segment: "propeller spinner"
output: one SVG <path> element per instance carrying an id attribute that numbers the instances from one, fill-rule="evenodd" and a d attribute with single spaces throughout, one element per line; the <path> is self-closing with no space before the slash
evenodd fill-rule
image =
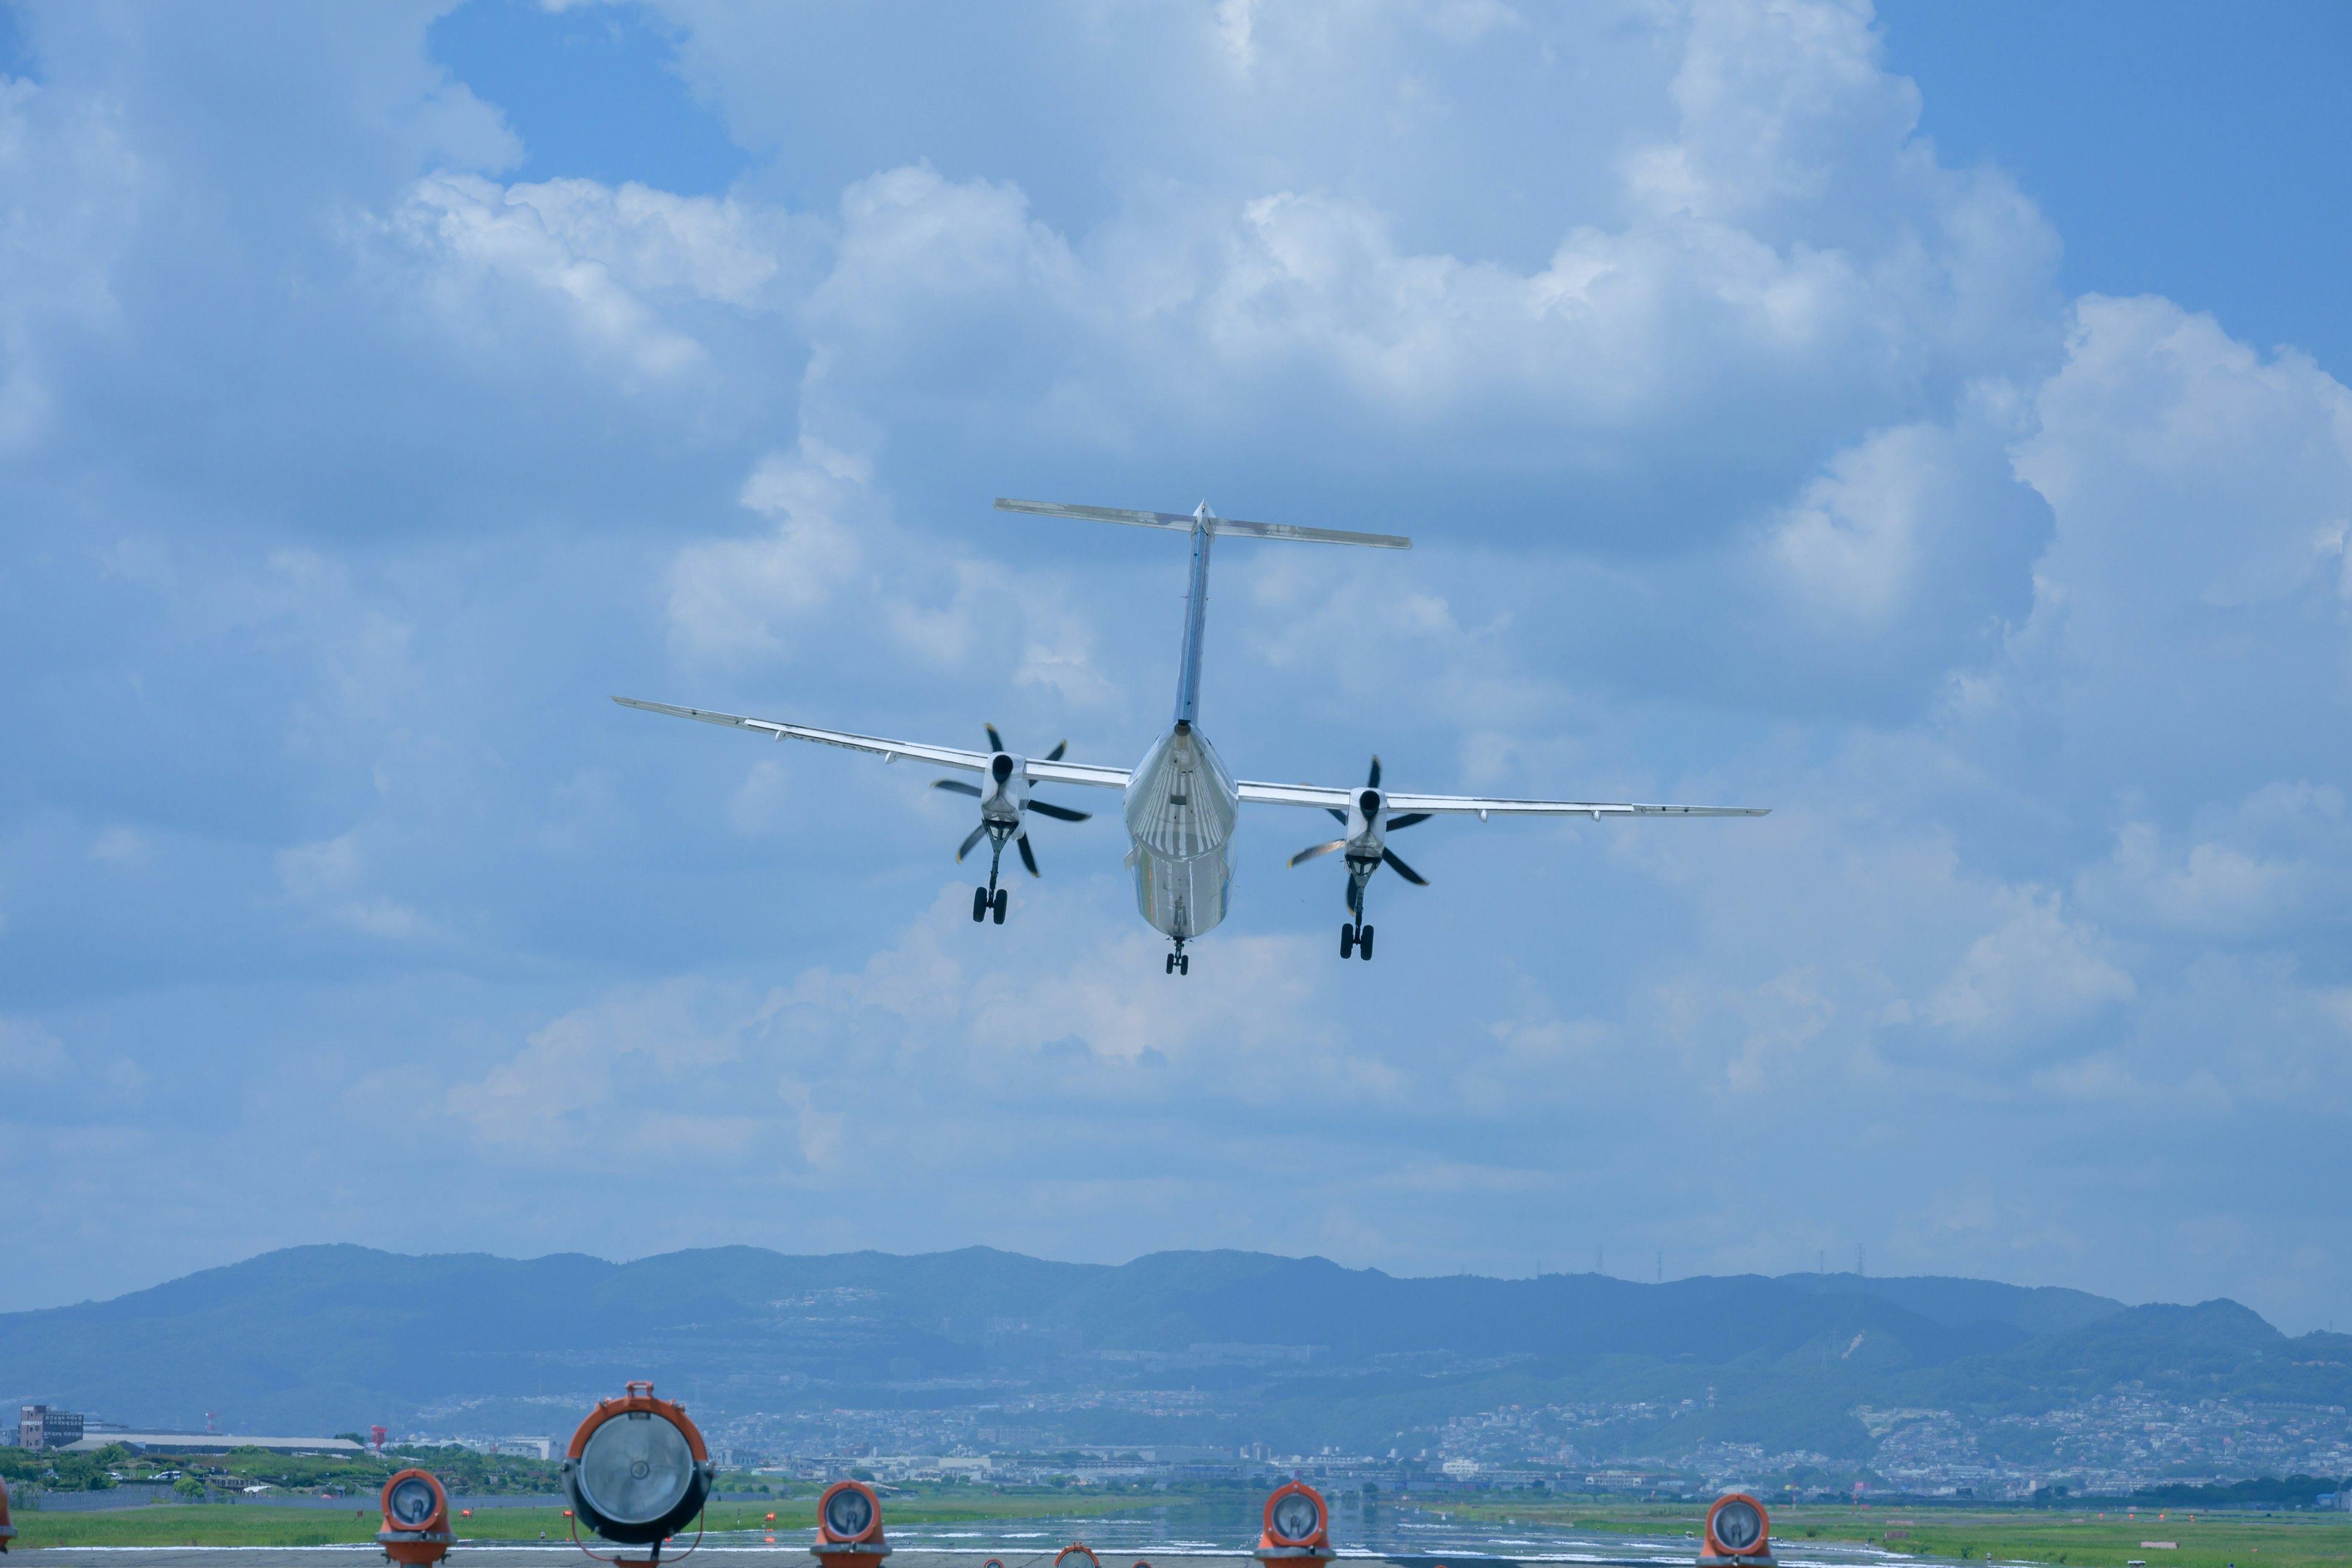
<path id="1" fill-rule="evenodd" d="M 1384 864 L 1413 886 L 1428 886 L 1428 880 L 1385 846 L 1385 835 L 1429 820 L 1430 812 L 1413 812 L 1390 816 L 1381 789 L 1381 765 L 1376 753 L 1371 759 L 1365 785 L 1352 795 L 1348 810 L 1327 807 L 1346 827 L 1345 837 L 1306 847 L 1286 862 L 1292 868 L 1335 850 L 1343 851 L 1349 875 L 1345 900 L 1351 920 L 1341 927 L 1340 954 L 1343 959 L 1359 955 L 1368 961 L 1372 953 L 1374 928 L 1364 921 L 1365 892 L 1371 876 Z"/>
<path id="2" fill-rule="evenodd" d="M 1091 814 L 1030 798 L 1025 758 L 1008 752 L 999 730 L 992 723 L 984 727 L 992 755 L 984 773 L 985 787 L 960 779 L 940 779 L 931 787 L 978 798 L 981 802 L 981 821 L 959 846 L 956 858 L 961 863 L 984 837 L 992 845 L 991 876 L 987 886 L 975 889 L 972 915 L 975 923 L 991 918 L 1003 924 L 1009 901 L 1007 891 L 998 886 L 1002 854 L 1008 840 L 1015 847 L 1025 868 L 1033 877 L 1041 875 L 1024 819 L 1029 812 L 1063 821 L 1082 822 Z M 1046 761 L 1060 761 L 1067 749 L 1066 739 L 1045 757 Z"/>

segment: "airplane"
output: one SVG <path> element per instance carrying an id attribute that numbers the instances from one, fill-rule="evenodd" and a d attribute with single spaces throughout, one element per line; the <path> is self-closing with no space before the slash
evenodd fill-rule
<path id="1" fill-rule="evenodd" d="M 1337 850 L 1349 874 L 1339 956 L 1371 959 L 1376 933 L 1364 910 L 1368 884 L 1384 864 L 1414 887 L 1428 881 L 1387 847 L 1386 836 L 1442 815 L 1626 817 L 1762 816 L 1770 809 L 1431 795 L 1384 791 L 1377 755 L 1361 787 L 1237 782 L 1198 723 L 1210 558 L 1213 540 L 1227 535 L 1410 550 L 1410 538 L 1220 518 L 1203 500 L 1190 515 L 999 498 L 1000 510 L 1181 531 L 1191 536 L 1191 562 L 1173 721 L 1133 769 L 1066 761 L 1066 741 L 1041 758 L 1010 752 L 994 725 L 986 727 L 990 751 L 980 752 L 882 738 L 615 696 L 622 706 L 771 735 L 978 773 L 982 783 L 943 778 L 933 786 L 978 798 L 981 820 L 957 852 L 960 863 L 984 836 L 992 845 L 989 883 L 974 889 L 972 920 L 1004 922 L 1009 891 L 999 885 L 1003 852 L 1010 842 L 1033 877 L 1039 872 L 1026 827 L 1030 814 L 1075 823 L 1091 815 L 1032 797 L 1036 784 L 1120 789 L 1139 909 L 1145 921 L 1171 940 L 1164 972 L 1189 974 L 1187 946 L 1225 919 L 1232 878 L 1229 850 L 1243 803 L 1322 808 L 1344 825 L 1344 836 L 1309 847 L 1289 858 L 1291 867 Z"/>

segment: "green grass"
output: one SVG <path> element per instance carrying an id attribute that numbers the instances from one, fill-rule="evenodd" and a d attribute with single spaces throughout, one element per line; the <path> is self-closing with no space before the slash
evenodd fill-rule
<path id="1" fill-rule="evenodd" d="M 2046 1563 L 2063 1568 L 2120 1568 L 2136 1559 L 2156 1568 L 2339 1568 L 2352 1565 L 2352 1517 L 2337 1514 L 2222 1514 L 2171 1508 L 2138 1510 L 2136 1520 L 2116 1507 L 2069 1510 L 1972 1510 L 1822 1507 L 1770 1510 L 1774 1540 L 1797 1546 L 1808 1540 L 1878 1542 L 1894 1551 L 1928 1556 Z M 1486 1500 L 1459 1503 L 1445 1498 L 1423 1505 L 1459 1518 L 1578 1526 L 1633 1535 L 1697 1536 L 1706 1509 L 1696 1504 L 1620 1505 L 1567 1500 L 1552 1503 Z M 2177 1550 L 2142 1548 L 2149 1539 L 2178 1542 Z"/>
<path id="2" fill-rule="evenodd" d="M 374 1498 L 353 1499 L 353 1510 L 309 1510 L 262 1505 L 142 1506 L 89 1512 L 18 1511 L 16 1548 L 121 1545 L 303 1546 L 373 1541 L 383 1521 Z M 1129 1493 L 1095 1494 L 1041 1489 L 1000 1493 L 957 1488 L 893 1495 L 885 1502 L 886 1519 L 930 1522 L 971 1521 L 1050 1513 L 1097 1516 L 1152 1505 L 1151 1496 Z M 559 1508 L 488 1508 L 454 1521 L 453 1531 L 462 1539 L 509 1541 L 565 1538 L 569 1523 Z M 790 1499 L 714 1504 L 706 1516 L 707 1528 L 715 1531 L 762 1529 L 771 1511 L 780 1530 L 811 1529 L 817 1489 L 803 1485 Z"/>

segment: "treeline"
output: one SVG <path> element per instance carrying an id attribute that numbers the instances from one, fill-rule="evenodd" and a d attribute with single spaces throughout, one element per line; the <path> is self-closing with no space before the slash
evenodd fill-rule
<path id="1" fill-rule="evenodd" d="M 2339 1494 L 2352 1488 L 2352 1478 L 2342 1479 L 2297 1475 L 2282 1478 L 2265 1478 L 2222 1483 L 2179 1483 L 2139 1489 L 2130 1494 L 2133 1500 L 2189 1507 L 2253 1507 L 2311 1508 L 2321 1494 Z"/>

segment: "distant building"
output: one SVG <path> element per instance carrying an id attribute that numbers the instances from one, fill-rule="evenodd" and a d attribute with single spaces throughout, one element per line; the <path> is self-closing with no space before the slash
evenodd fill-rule
<path id="1" fill-rule="evenodd" d="M 82 1414 L 36 1404 L 22 1405 L 17 1441 L 19 1447 L 30 1449 L 58 1449 L 68 1447 L 84 1437 L 85 1418 Z"/>
<path id="2" fill-rule="evenodd" d="M 479 1450 L 488 1455 L 509 1455 L 548 1460 L 552 1457 L 554 1439 L 548 1436 L 506 1436 L 484 1440 Z"/>
<path id="3" fill-rule="evenodd" d="M 214 1433 L 123 1432 L 110 1431 L 102 1435 L 84 1436 L 62 1447 L 72 1452 L 94 1452 L 113 1443 L 132 1450 L 215 1455 L 241 1447 L 255 1447 L 279 1454 L 362 1455 L 367 1451 L 362 1445 L 344 1438 L 260 1436 Z"/>

